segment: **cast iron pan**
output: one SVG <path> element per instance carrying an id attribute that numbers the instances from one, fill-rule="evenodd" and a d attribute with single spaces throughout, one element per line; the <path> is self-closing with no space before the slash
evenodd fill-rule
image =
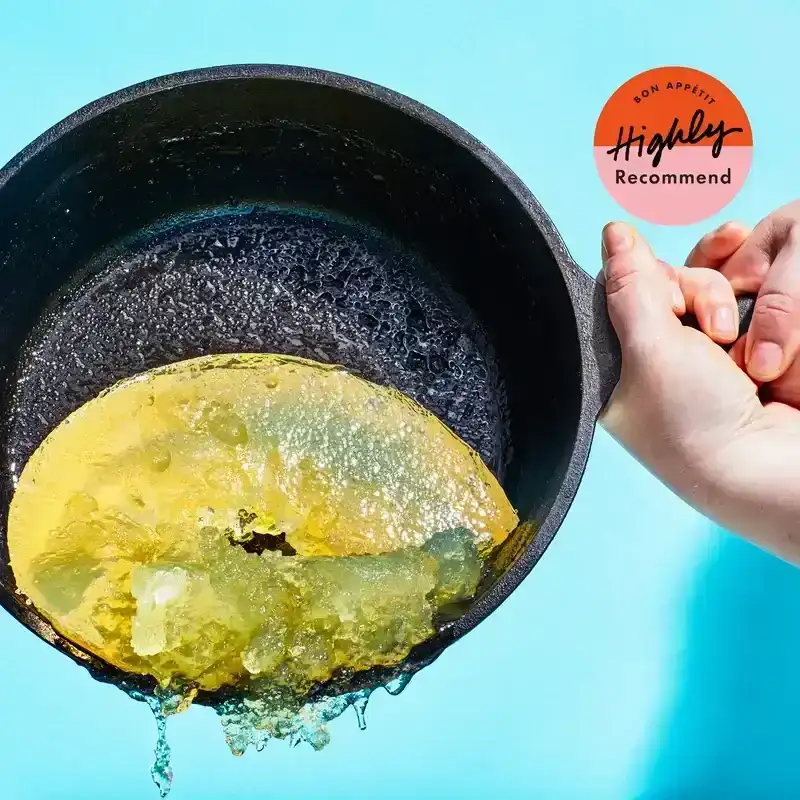
<path id="1" fill-rule="evenodd" d="M 14 477 L 46 435 L 71 412 L 121 378 L 167 363 L 209 353 L 270 351 L 335 362 L 368 379 L 396 387 L 432 411 L 478 451 L 500 479 L 523 521 L 490 564 L 477 597 L 457 620 L 441 620 L 440 633 L 395 670 L 338 677 L 321 691 L 340 691 L 419 669 L 499 606 L 538 561 L 563 521 L 584 471 L 597 416 L 619 377 L 619 346 L 608 322 L 602 289 L 574 263 L 547 215 L 526 187 L 493 153 L 444 117 L 397 93 L 350 77 L 310 69 L 262 65 L 222 67 L 170 75 L 122 90 L 87 106 L 44 134 L 0 171 L 0 369 L 5 388 L 0 416 L 0 603 L 20 622 L 104 681 L 149 692 L 152 682 L 109 667 L 65 640 L 17 593 L 8 560 L 5 526 Z"/>

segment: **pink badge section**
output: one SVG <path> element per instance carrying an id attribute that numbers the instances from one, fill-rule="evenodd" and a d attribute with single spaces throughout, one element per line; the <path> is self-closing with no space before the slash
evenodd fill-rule
<path id="1" fill-rule="evenodd" d="M 689 225 L 715 215 L 731 202 L 745 183 L 752 161 L 752 147 L 730 146 L 722 149 L 718 158 L 711 158 L 708 147 L 680 147 L 666 153 L 657 167 L 652 167 L 649 159 L 641 162 L 637 157 L 626 161 L 621 155 L 616 162 L 607 152 L 607 147 L 594 147 L 595 160 L 601 180 L 616 202 L 628 213 L 646 221 L 667 225 Z"/>

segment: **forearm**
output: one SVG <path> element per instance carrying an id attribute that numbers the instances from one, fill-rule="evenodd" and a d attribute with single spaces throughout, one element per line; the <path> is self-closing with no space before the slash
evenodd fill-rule
<path id="1" fill-rule="evenodd" d="M 725 481 L 711 486 L 706 494 L 705 508 L 697 505 L 698 509 L 724 528 L 752 542 L 758 546 L 791 563 L 800 566 L 800 468 L 782 473 L 778 484 L 768 475 L 757 475 L 753 472 L 734 481 Z"/>
<path id="2" fill-rule="evenodd" d="M 683 486 L 679 492 L 692 506 L 724 528 L 789 562 L 800 566 L 800 438 L 783 429 L 772 436 L 761 432 L 751 438 L 735 443 L 720 455 L 716 462 L 706 462 L 695 474 L 692 486 Z"/>
<path id="3" fill-rule="evenodd" d="M 643 466 L 688 504 L 720 526 L 789 562 L 800 566 L 800 429 L 795 435 L 783 428 L 774 432 L 758 431 L 724 449 L 710 447 L 696 437 L 693 442 L 669 440 L 641 429 L 628 418 L 628 424 L 609 431 Z M 659 429 L 653 424 L 650 431 Z"/>

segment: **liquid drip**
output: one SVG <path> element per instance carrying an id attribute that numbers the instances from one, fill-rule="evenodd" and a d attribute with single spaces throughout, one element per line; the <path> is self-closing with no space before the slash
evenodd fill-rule
<path id="1" fill-rule="evenodd" d="M 316 750 L 322 750 L 330 741 L 328 724 L 343 714 L 349 707 L 353 706 L 359 730 L 366 730 L 366 709 L 375 687 L 305 703 L 292 694 L 266 683 L 260 687 L 251 687 L 253 695 L 247 698 L 228 699 L 216 705 L 215 710 L 220 719 L 226 742 L 233 755 L 240 757 L 251 747 L 262 753 L 271 739 L 283 740 L 293 747 L 306 743 Z M 167 721 L 169 716 L 189 708 L 195 692 L 185 689 L 160 690 L 154 695 L 147 695 L 135 690 L 128 691 L 131 697 L 148 705 L 154 716 L 157 726 L 157 740 L 155 750 L 155 760 L 151 768 L 151 776 L 163 799 L 171 789 L 173 778 L 171 751 L 167 738 Z M 384 689 L 392 696 L 400 694 L 413 677 L 413 673 L 406 672 L 384 685 Z"/>
<path id="2" fill-rule="evenodd" d="M 286 740 L 292 747 L 305 743 L 317 751 L 323 748 L 331 741 L 327 724 L 339 716 L 350 706 L 363 709 L 373 689 L 366 689 L 361 691 L 325 698 L 307 704 L 298 704 L 295 700 L 266 692 L 254 697 L 227 701 L 217 708 L 228 745 L 234 755 L 240 756 L 251 746 L 261 751 L 271 739 Z"/>
<path id="3" fill-rule="evenodd" d="M 410 672 L 404 672 L 388 683 L 385 686 L 386 691 L 391 695 L 396 696 L 402 693 L 402 692 L 407 686 L 414 674 Z"/>
<path id="4" fill-rule="evenodd" d="M 162 798 L 166 797 L 171 790 L 173 778 L 173 773 L 171 765 L 171 750 L 167 738 L 167 719 L 170 710 L 187 705 L 186 701 L 178 695 L 166 696 L 160 693 L 156 695 L 146 695 L 137 691 L 131 691 L 130 696 L 134 699 L 147 703 L 153 714 L 157 725 L 157 738 L 155 750 L 155 760 L 150 770 L 152 778 Z"/>
<path id="5" fill-rule="evenodd" d="M 353 702 L 353 706 L 357 719 L 358 726 L 361 731 L 366 730 L 367 725 L 365 716 L 370 695 L 366 693 L 366 695 L 359 697 Z"/>
<path id="6" fill-rule="evenodd" d="M 172 787 L 173 774 L 171 766 L 171 749 L 167 741 L 166 731 L 167 719 L 161 711 L 154 709 L 157 726 L 157 741 L 155 751 L 155 760 L 151 768 L 151 774 L 162 798 L 166 797 Z"/>

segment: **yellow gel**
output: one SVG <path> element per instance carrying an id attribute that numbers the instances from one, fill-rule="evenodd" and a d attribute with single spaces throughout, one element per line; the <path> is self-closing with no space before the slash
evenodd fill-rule
<path id="1" fill-rule="evenodd" d="M 161 368 L 123 382 L 81 407 L 50 434 L 25 467 L 10 506 L 8 540 L 12 566 L 19 588 L 63 635 L 121 669 L 155 676 L 164 685 L 180 680 L 210 690 L 259 677 L 298 688 L 327 679 L 339 668 L 360 669 L 402 661 L 412 647 L 432 635 L 434 615 L 442 606 L 470 597 L 477 585 L 481 554 L 504 539 L 519 521 L 498 483 L 476 454 L 439 421 L 401 393 L 359 379 L 337 368 L 280 355 L 232 355 L 201 358 Z"/>

